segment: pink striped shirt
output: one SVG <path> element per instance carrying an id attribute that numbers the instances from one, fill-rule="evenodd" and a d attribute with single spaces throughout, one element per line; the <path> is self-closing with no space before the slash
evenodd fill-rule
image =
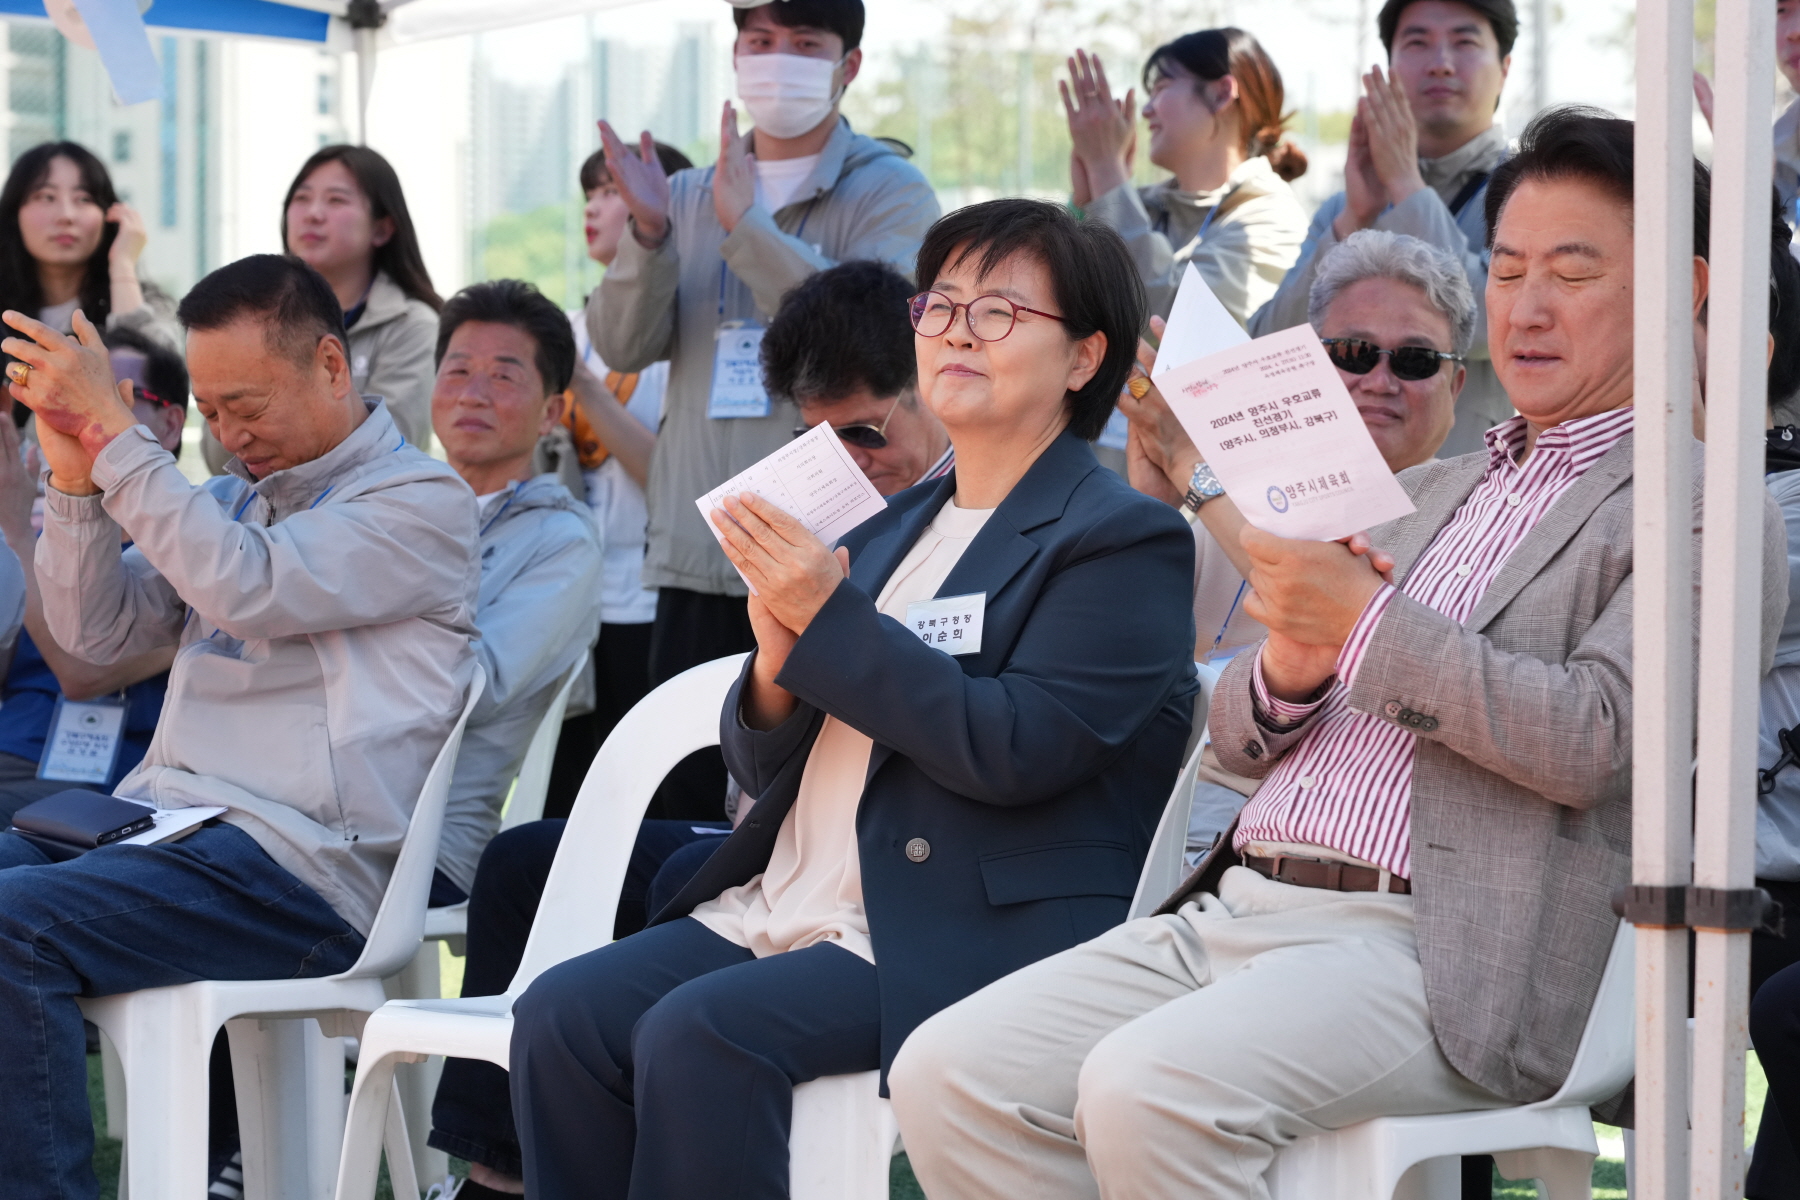
<path id="1" fill-rule="evenodd" d="M 1277 764 L 1242 811 L 1233 846 L 1241 851 L 1250 841 L 1320 845 L 1375 864 L 1402 878 L 1410 878 L 1410 793 L 1417 732 L 1347 706 L 1347 694 L 1378 625 L 1397 591 L 1384 584 L 1365 608 L 1339 654 L 1336 680 L 1321 699 L 1299 705 L 1269 695 L 1258 660 L 1252 675 L 1258 722 L 1275 731 L 1290 729 L 1316 714 L 1311 730 Z M 1633 427 L 1633 408 L 1627 407 L 1553 426 L 1540 435 L 1529 458 L 1520 465 L 1526 430 L 1523 417 L 1515 417 L 1487 431 L 1489 465 L 1481 481 L 1408 572 L 1401 592 L 1459 623 L 1467 620 L 1487 587 L 1540 519 L 1582 474 Z"/>

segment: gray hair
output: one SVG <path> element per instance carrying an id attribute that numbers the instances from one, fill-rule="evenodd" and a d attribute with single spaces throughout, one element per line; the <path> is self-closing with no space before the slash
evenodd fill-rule
<path id="1" fill-rule="evenodd" d="M 1342 290 L 1365 279 L 1386 277 L 1421 289 L 1430 305 L 1443 314 L 1451 326 L 1454 353 L 1467 354 L 1473 340 L 1476 311 L 1475 298 L 1461 263 L 1448 252 L 1418 238 L 1386 230 L 1370 229 L 1355 232 L 1326 254 L 1318 267 L 1309 297 L 1308 320 L 1317 330 L 1328 308 Z"/>

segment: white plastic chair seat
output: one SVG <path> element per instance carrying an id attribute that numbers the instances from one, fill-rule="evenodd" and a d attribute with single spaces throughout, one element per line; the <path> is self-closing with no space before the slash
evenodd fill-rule
<path id="1" fill-rule="evenodd" d="M 1456 1200 L 1460 1195 L 1460 1156 L 1492 1153 L 1502 1176 L 1513 1179 L 1540 1179 L 1550 1200 L 1591 1200 L 1591 1170 L 1598 1152 L 1589 1107 L 1617 1094 L 1632 1077 L 1634 1066 L 1634 930 L 1621 922 L 1570 1075 L 1558 1094 L 1536 1104 L 1478 1112 L 1377 1119 L 1298 1141 L 1278 1153 L 1267 1179 L 1272 1200 Z"/>
<path id="2" fill-rule="evenodd" d="M 297 1025 L 258 1028 L 257 1022 L 319 1018 L 327 1037 L 348 1036 L 386 1000 L 381 980 L 409 960 L 418 940 L 451 774 L 465 725 L 486 681 L 477 666 L 462 712 L 426 779 L 386 893 L 358 963 L 340 975 L 308 979 L 197 982 L 79 1001 L 83 1012 L 110 1039 L 122 1062 L 126 1087 L 126 1147 L 122 1189 L 143 1198 L 204 1196 L 207 1186 L 209 1058 L 218 1029 L 229 1027 L 239 1104 L 247 1197 L 253 1200 L 311 1199 L 324 1193 L 343 1130 L 342 1048 Z"/>

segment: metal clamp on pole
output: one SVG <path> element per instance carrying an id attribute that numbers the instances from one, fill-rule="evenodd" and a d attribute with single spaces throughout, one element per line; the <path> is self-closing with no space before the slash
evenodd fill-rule
<path id="1" fill-rule="evenodd" d="M 1778 937 L 1785 936 L 1783 907 L 1762 888 L 1726 889 L 1686 886 L 1629 885 L 1615 894 L 1612 907 L 1616 914 L 1640 928 L 1691 928 L 1722 932 L 1763 932 Z"/>

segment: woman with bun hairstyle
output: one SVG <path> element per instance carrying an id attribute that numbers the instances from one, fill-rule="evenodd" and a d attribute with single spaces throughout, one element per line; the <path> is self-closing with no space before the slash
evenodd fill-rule
<path id="1" fill-rule="evenodd" d="M 1306 234 L 1307 216 L 1287 183 L 1306 171 L 1306 155 L 1283 134 L 1283 85 L 1279 71 L 1255 38 L 1241 29 L 1228 27 L 1187 33 L 1153 51 L 1142 75 L 1147 97 L 1141 112 L 1149 128 L 1149 160 L 1173 177 L 1140 189 L 1130 185 L 1136 142 L 1133 90 L 1115 101 L 1099 58 L 1080 49 L 1069 62 L 1071 82 L 1060 84 L 1073 144 L 1071 171 L 1074 203 L 1090 218 L 1106 222 L 1123 236 L 1148 292 L 1151 313 L 1167 317 L 1186 264 L 1191 261 L 1228 311 L 1241 323 L 1271 297 L 1298 256 Z"/>
<path id="2" fill-rule="evenodd" d="M 76 142 L 41 143 L 19 155 L 0 190 L 0 308 L 24 312 L 67 334 L 77 308 L 102 331 L 129 328 L 179 350 L 183 342 L 174 319 L 174 300 L 137 276 L 137 261 L 148 240 L 141 216 L 119 200 L 105 166 L 93 153 Z"/>

